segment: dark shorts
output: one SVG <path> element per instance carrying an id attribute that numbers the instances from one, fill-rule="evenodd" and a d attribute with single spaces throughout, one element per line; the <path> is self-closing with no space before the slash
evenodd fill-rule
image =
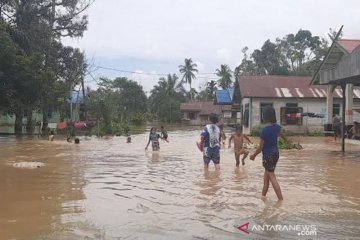
<path id="1" fill-rule="evenodd" d="M 204 164 L 209 164 L 211 160 L 215 164 L 220 164 L 220 153 L 219 149 L 215 150 L 210 150 L 212 149 L 207 148 L 204 153 L 203 160 L 204 160 Z"/>
<path id="2" fill-rule="evenodd" d="M 335 135 L 338 136 L 342 135 L 341 134 L 341 127 L 339 126 L 333 126 L 333 130 Z"/>
<path id="3" fill-rule="evenodd" d="M 270 172 L 274 172 L 277 163 L 279 158 L 279 153 L 275 153 L 273 154 L 269 154 L 263 155 L 263 166 L 265 169 L 266 170 Z"/>
<path id="4" fill-rule="evenodd" d="M 157 142 L 153 141 L 152 143 L 152 147 L 153 151 L 159 151 L 160 149 L 159 142 Z"/>

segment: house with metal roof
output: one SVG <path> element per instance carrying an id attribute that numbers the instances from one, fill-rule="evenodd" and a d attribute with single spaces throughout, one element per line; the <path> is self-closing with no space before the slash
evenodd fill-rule
<path id="1" fill-rule="evenodd" d="M 288 131 L 301 133 L 309 131 L 322 131 L 327 118 L 326 113 L 327 86 L 317 85 L 310 85 L 313 77 L 295 76 L 268 76 L 240 76 L 238 80 L 235 84 L 233 99 L 233 105 L 240 106 L 238 116 L 242 116 L 241 122 L 245 133 L 250 134 L 252 129 L 263 124 L 262 113 L 263 108 L 267 106 L 271 106 L 275 108 L 278 123 L 279 123 Z M 332 107 L 333 113 L 340 114 L 342 106 L 342 88 L 334 88 L 334 99 Z M 353 93 L 355 98 L 355 102 L 360 108 L 360 89 L 354 89 Z"/>
<path id="2" fill-rule="evenodd" d="M 356 86 L 360 86 L 360 39 L 339 39 L 343 27 L 342 26 L 337 35 L 334 39 L 326 55 L 311 82 L 312 85 L 319 84 L 325 85 L 327 88 L 327 125 L 332 126 L 332 110 L 331 106 L 334 100 L 333 101 L 337 85 L 340 86 L 342 90 L 342 104 L 345 108 L 342 108 L 342 119 L 346 120 L 342 122 L 342 129 L 344 130 L 352 125 L 354 121 L 358 121 L 355 116 L 360 109 L 357 105 L 356 101 L 357 97 L 354 90 Z M 342 143 L 342 150 L 344 153 L 345 145 L 344 134 L 341 135 L 343 136 Z"/>
<path id="3" fill-rule="evenodd" d="M 183 103 L 180 105 L 180 109 L 183 114 L 183 122 L 188 124 L 191 125 L 203 125 L 207 123 L 208 123 L 208 118 L 211 113 L 215 113 L 215 114 L 219 115 L 224 123 L 228 121 L 226 120 L 231 118 L 231 105 L 215 105 L 214 102 L 210 101 L 190 101 L 192 102 Z"/>

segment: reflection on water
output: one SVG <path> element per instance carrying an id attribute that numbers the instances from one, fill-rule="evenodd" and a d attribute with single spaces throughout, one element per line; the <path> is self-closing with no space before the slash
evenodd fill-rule
<path id="1" fill-rule="evenodd" d="M 247 222 L 251 224 L 312 224 L 317 226 L 317 238 L 330 239 L 357 238 L 360 234 L 360 177 L 360 153 L 358 145 L 347 145 L 348 151 L 344 157 L 338 150 L 340 145 L 325 138 L 303 138 L 299 140 L 305 148 L 301 151 L 292 150 L 282 151 L 276 172 L 284 195 L 284 202 L 278 202 L 274 192 L 271 188 L 266 198 L 261 198 L 263 171 L 260 156 L 254 162 L 247 160 L 245 166 L 236 168 L 232 149 L 221 149 L 221 170 L 217 172 L 212 165 L 209 171 L 204 171 L 201 154 L 194 145 L 198 139 L 199 131 L 170 131 L 169 143 L 161 141 L 161 152 L 143 151 L 147 141 L 147 134 L 132 136 L 132 143 L 126 144 L 125 136 L 106 139 L 82 139 L 80 145 L 69 144 L 64 141 L 51 142 L 36 140 L 24 140 L 12 138 L 0 138 L 0 239 L 190 239 L 241 239 L 245 238 L 272 239 L 296 239 L 296 232 L 286 232 L 272 231 L 251 233 L 246 235 L 234 227 Z M 35 169 L 13 168 L 14 163 L 32 161 L 44 163 L 43 167 Z"/>

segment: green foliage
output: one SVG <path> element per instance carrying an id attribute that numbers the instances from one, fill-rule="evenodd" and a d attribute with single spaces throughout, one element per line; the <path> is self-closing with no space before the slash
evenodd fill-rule
<path id="1" fill-rule="evenodd" d="M 186 94 L 182 85 L 182 82 L 178 81 L 178 77 L 174 74 L 173 76 L 169 74 L 166 79 L 164 78 L 160 78 L 158 83 L 151 91 L 151 95 L 149 99 L 149 109 L 152 114 L 159 120 L 163 122 L 171 123 L 180 122 L 182 115 L 180 111 L 180 104 L 186 100 Z"/>
<path id="2" fill-rule="evenodd" d="M 255 125 L 257 126 L 253 126 L 251 130 L 251 136 L 260 136 L 261 131 L 263 127 L 262 125 Z"/>
<path id="3" fill-rule="evenodd" d="M 296 149 L 301 150 L 303 147 L 299 144 L 301 143 L 295 143 L 295 144 L 289 141 L 285 141 L 284 139 L 280 138 L 278 141 L 278 145 L 279 149 Z"/>
<path id="4" fill-rule="evenodd" d="M 65 36 L 74 37 L 81 37 L 87 26 L 87 16 L 83 14 L 92 1 L 84 0 L 54 1 L 50 0 L 33 0 L 31 1 L 5 1 L 1 2 L 0 21 L 0 49 L 4 49 L 3 54 L 11 47 L 11 55 L 7 56 L 7 62 L 3 63 L 0 58 L 0 66 L 8 66 L 5 72 L 0 70 L 0 101 L 7 111 L 15 113 L 16 117 L 15 133 L 21 133 L 22 113 L 25 109 L 31 113 L 33 109 L 43 109 L 44 122 L 46 120 L 48 111 L 60 110 L 64 112 L 65 102 L 59 102 L 58 98 L 64 98 L 70 87 L 82 82 L 86 67 L 84 55 L 77 49 L 61 45 L 61 37 Z M 31 130 L 31 121 L 29 125 Z"/>
<path id="5" fill-rule="evenodd" d="M 230 87 L 231 87 L 232 83 L 232 72 L 229 66 L 225 64 L 223 64 L 219 67 L 221 68 L 216 69 L 216 75 L 221 78 L 219 79 L 218 80 L 218 85 L 223 88 L 221 89 L 226 89 Z"/>
<path id="6" fill-rule="evenodd" d="M 325 55 L 328 48 L 328 42 L 324 39 L 317 36 L 313 36 L 310 31 L 301 29 L 295 34 L 289 34 L 280 39 L 278 37 L 274 43 L 269 40 L 265 41 L 261 49 L 255 49 L 249 59 L 247 52 L 248 48 L 246 46 L 242 51 L 244 55 L 242 62 L 236 69 L 236 76 L 242 75 L 258 75 L 262 74 L 271 75 L 303 75 L 308 76 L 314 74 L 321 62 L 321 61 Z"/>
<path id="7" fill-rule="evenodd" d="M 137 82 L 123 78 L 117 78 L 113 80 L 102 78 L 99 83 L 100 87 L 95 91 L 90 92 L 87 102 L 89 112 L 88 113 L 89 118 L 100 120 L 104 125 L 103 129 L 106 134 L 112 129 L 112 131 L 117 131 L 119 130 L 114 123 L 119 124 L 124 124 L 128 122 L 135 125 L 140 125 L 146 122 L 147 114 L 147 99 L 142 87 Z"/>
<path id="8" fill-rule="evenodd" d="M 131 123 L 138 126 L 139 125 L 141 125 L 145 123 L 148 117 L 147 113 L 145 113 L 137 112 L 130 116 L 129 121 Z"/>
<path id="9" fill-rule="evenodd" d="M 322 131 L 309 131 L 311 132 L 307 132 L 306 135 L 306 136 L 315 137 L 321 137 L 325 136 L 324 132 Z"/>
<path id="10" fill-rule="evenodd" d="M 192 90 L 191 83 L 192 85 L 192 80 L 194 80 L 196 78 L 195 73 L 199 72 L 198 71 L 197 68 L 197 64 L 193 62 L 191 58 L 189 58 L 184 60 L 184 65 L 179 65 L 179 71 L 182 75 L 183 74 L 181 81 L 187 83 L 189 83 L 190 87 L 190 91 Z M 190 99 L 193 99 L 193 94 L 190 93 Z"/>

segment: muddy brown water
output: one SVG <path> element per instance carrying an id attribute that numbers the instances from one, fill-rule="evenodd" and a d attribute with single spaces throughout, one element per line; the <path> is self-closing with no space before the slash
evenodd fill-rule
<path id="1" fill-rule="evenodd" d="M 278 202 L 271 187 L 267 199 L 261 199 L 263 169 L 261 165 L 261 155 L 253 162 L 246 159 L 246 165 L 236 169 L 232 149 L 221 149 L 221 172 L 215 172 L 212 165 L 208 172 L 203 170 L 201 154 L 194 145 L 199 136 L 199 131 L 169 131 L 169 143 L 161 142 L 161 150 L 159 154 L 144 150 L 147 140 L 147 134 L 134 135 L 131 143 L 127 145 L 125 137 L 81 139 L 80 145 L 69 144 L 64 141 L 21 140 L 9 137 L 0 137 L 0 239 L 299 239 L 360 239 L 360 145 L 347 145 L 347 153 L 343 157 L 340 152 L 340 145 L 329 138 L 294 138 L 304 146 L 303 150 L 282 150 L 276 171 L 285 199 L 282 203 Z M 311 225 L 316 227 L 316 235 L 300 237 L 297 231 L 273 230 L 262 231 L 251 229 L 255 225 L 259 226 L 270 225 Z M 15 168 L 13 163 L 33 161 L 45 163 L 43 167 L 32 169 Z M 235 227 L 248 222 L 249 235 Z"/>

